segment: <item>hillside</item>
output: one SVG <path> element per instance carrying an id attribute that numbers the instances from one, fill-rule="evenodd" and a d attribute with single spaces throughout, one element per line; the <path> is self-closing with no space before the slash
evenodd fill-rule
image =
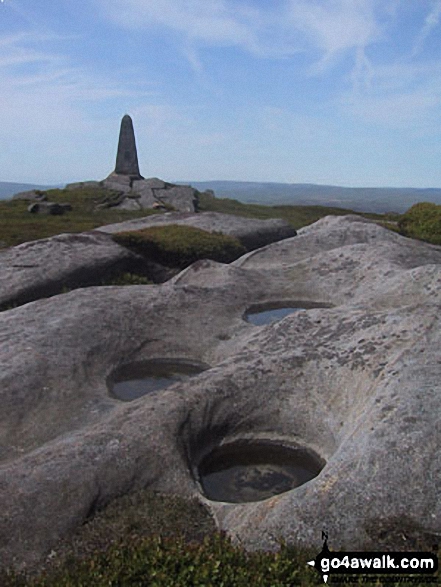
<path id="1" fill-rule="evenodd" d="M 20 192 L 27 191 L 34 189 L 46 190 L 55 187 L 45 185 L 24 183 L 4 182 L 0 182 L 0 199 L 6 199 L 10 198 L 15 194 Z"/>
<path id="2" fill-rule="evenodd" d="M 213 180 L 204 182 L 192 181 L 177 181 L 178 184 L 191 185 L 200 191 L 213 190 L 217 198 L 225 198 L 234 199 L 244 203 L 262 204 L 267 206 L 284 205 L 321 206 L 350 209 L 357 212 L 386 213 L 391 212 L 402 213 L 416 203 L 421 201 L 441 204 L 441 188 L 422 189 L 418 188 L 356 188 L 311 184 L 297 184 L 262 182 L 225 181 Z M 0 200 L 10 198 L 16 193 L 32 189 L 48 189 L 62 186 L 46 186 L 20 183 L 0 182 Z"/>
<path id="3" fill-rule="evenodd" d="M 269 183 L 224 181 L 208 181 L 204 182 L 177 182 L 181 183 L 190 183 L 201 192 L 207 189 L 213 190 L 218 198 L 233 198 L 245 203 L 255 203 L 269 205 L 313 205 L 344 208 L 360 212 L 385 213 L 391 212 L 402 213 L 415 203 L 423 201 L 441 204 L 441 189 L 435 188 L 422 189 L 416 188 L 353 188 L 323 185 L 306 184 Z"/>

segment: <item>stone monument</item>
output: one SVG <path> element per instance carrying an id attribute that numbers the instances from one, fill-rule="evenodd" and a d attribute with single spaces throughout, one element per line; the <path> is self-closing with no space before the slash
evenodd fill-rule
<path id="1" fill-rule="evenodd" d="M 130 176 L 131 179 L 143 179 L 140 174 L 137 153 L 133 124 L 131 117 L 127 114 L 123 116 L 121 123 L 115 169 L 114 173 L 118 175 L 123 175 Z"/>
<path id="2" fill-rule="evenodd" d="M 104 180 L 97 182 L 84 182 L 68 184 L 66 189 L 78 189 L 105 188 L 114 192 L 97 206 L 101 208 L 111 207 L 131 211 L 139 211 L 145 209 L 159 209 L 188 213 L 197 212 L 198 206 L 199 192 L 189 185 L 176 185 L 154 177 L 147 179 L 140 175 L 135 137 L 132 119 L 127 113 L 121 121 L 115 169 Z"/>

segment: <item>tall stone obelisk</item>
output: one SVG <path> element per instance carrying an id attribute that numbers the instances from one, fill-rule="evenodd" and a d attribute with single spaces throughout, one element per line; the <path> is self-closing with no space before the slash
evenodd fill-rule
<path id="1" fill-rule="evenodd" d="M 130 176 L 131 179 L 142 179 L 139 169 L 136 145 L 132 120 L 130 116 L 126 114 L 122 118 L 120 130 L 116 162 L 114 174 Z"/>

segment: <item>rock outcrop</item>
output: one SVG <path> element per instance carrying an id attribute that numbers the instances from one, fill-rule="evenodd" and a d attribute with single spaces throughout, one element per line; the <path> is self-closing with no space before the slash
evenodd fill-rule
<path id="1" fill-rule="evenodd" d="M 0 557 L 4 565 L 24 566 L 38 563 L 93 512 L 123 494 L 141 487 L 198 498 L 212 509 L 221 528 L 249 548 L 276 548 L 278 538 L 319 549 L 322 529 L 327 528 L 332 549 L 418 549 L 419 544 L 437 544 L 441 531 L 441 442 L 438 417 L 441 408 L 440 361 L 441 248 L 403 238 L 368 221 L 350 217 L 328 217 L 300 231 L 298 236 L 249 253 L 229 266 L 201 260 L 161 286 L 87 288 L 29 304 L 0 314 L 1 463 L 0 468 Z M 319 475 L 300 487 L 260 502 L 233 504 L 208 501 L 202 494 L 196 469 L 201 457 L 213 448 L 236 439 L 262 439 L 300 445 L 314 450 L 326 463 Z M 110 397 L 106 382 L 116 368 L 154 358 L 178 358 L 207 363 L 212 368 L 186 381 L 126 404 Z M 301 310 L 272 325 L 254 327 L 243 320 L 244 312 L 252 305 L 285 300 L 292 303 L 321 302 L 333 307 Z"/>
<path id="2" fill-rule="evenodd" d="M 26 243 L 0 251 L 0 309 L 12 305 L 18 305 L 44 297 L 60 293 L 65 289 L 76 288 L 99 283 L 108 277 L 118 272 L 139 270 L 144 261 L 133 253 L 115 243 L 109 235 L 93 231 L 88 233 L 74 234 L 65 234 Z"/>
<path id="3" fill-rule="evenodd" d="M 156 178 L 140 179 L 112 172 L 107 178 L 99 182 L 79 182 L 67 185 L 66 189 L 70 190 L 77 189 L 104 188 L 111 190 L 115 193 L 98 206 L 134 211 L 162 207 L 166 209 L 185 213 L 197 211 L 198 207 L 199 192 L 190 186 L 173 184 Z"/>
<path id="4" fill-rule="evenodd" d="M 174 213 L 168 213 L 101 227 L 95 231 L 78 234 L 64 234 L 19 245 L 0 252 L 0 309 L 12 304 L 20 304 L 58 293 L 63 290 L 93 285 L 98 285 L 111 276 L 124 271 L 139 273 L 147 276 L 154 281 L 164 281 L 170 277 L 169 271 L 151 259 L 142 258 L 116 243 L 112 239 L 111 234 L 123 231 L 138 230 L 145 227 L 168 224 L 184 224 L 197 227 L 211 232 L 216 231 L 237 237 L 248 250 L 285 238 L 295 235 L 295 231 L 288 223 L 281 220 L 256 220 L 215 213 L 183 214 Z"/>
<path id="5" fill-rule="evenodd" d="M 149 216 L 142 218 L 99 227 L 99 231 L 111 234 L 125 231 L 140 230 L 144 228 L 169 224 L 187 225 L 211 232 L 219 232 L 237 238 L 249 251 L 263 246 L 295 236 L 297 231 L 287 222 L 281 219 L 275 219 L 261 220 L 235 216 L 216 212 L 188 213 L 184 214 L 171 212 L 165 214 Z"/>

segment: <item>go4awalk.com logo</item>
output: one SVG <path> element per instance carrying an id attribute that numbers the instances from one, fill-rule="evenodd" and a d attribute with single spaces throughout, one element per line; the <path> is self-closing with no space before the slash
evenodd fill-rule
<path id="1" fill-rule="evenodd" d="M 401 582 L 406 575 L 412 582 L 411 577 L 426 575 L 424 583 L 430 583 L 435 581 L 434 574 L 438 569 L 438 559 L 435 554 L 428 552 L 396 552 L 392 553 L 374 552 L 331 552 L 328 547 L 328 535 L 324 531 L 321 536 L 324 541 L 322 550 L 313 561 L 306 563 L 316 569 L 322 576 L 324 583 L 328 583 L 329 575 L 393 575 Z"/>

